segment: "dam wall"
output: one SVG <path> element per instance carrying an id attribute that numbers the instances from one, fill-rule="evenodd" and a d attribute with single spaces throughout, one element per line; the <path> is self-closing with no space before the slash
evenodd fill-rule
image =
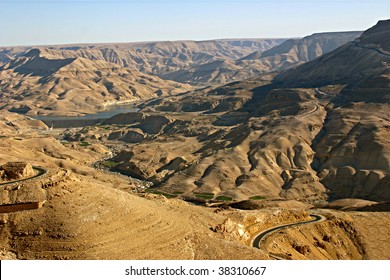
<path id="1" fill-rule="evenodd" d="M 78 127 L 93 126 L 99 124 L 105 120 L 105 118 L 100 118 L 102 119 L 70 119 L 42 120 L 48 127 L 59 128 L 73 128 Z"/>

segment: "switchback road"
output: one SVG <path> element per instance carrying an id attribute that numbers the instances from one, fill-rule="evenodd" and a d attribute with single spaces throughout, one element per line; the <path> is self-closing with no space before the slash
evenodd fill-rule
<path id="1" fill-rule="evenodd" d="M 302 225 L 312 223 L 314 223 L 326 220 L 325 216 L 314 214 L 309 215 L 314 218 L 312 220 L 299 222 L 286 224 L 273 227 L 261 232 L 255 236 L 252 242 L 252 246 L 260 249 L 261 243 L 265 237 L 274 232 L 283 229 L 290 227 Z"/>
<path id="2" fill-rule="evenodd" d="M 33 166 L 33 168 L 36 172 L 37 170 L 37 174 L 31 177 L 21 179 L 17 180 L 16 180 L 5 182 L 0 183 L 0 186 L 3 186 L 8 185 L 25 181 L 33 179 L 41 176 L 47 173 L 47 170 L 41 167 Z"/>

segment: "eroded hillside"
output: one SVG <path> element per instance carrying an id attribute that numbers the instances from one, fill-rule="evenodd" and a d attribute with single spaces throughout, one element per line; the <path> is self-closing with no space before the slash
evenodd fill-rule
<path id="1" fill-rule="evenodd" d="M 144 103 L 140 114 L 131 113 L 105 122 L 115 126 L 108 128 L 97 127 L 83 130 L 76 135 L 68 134 L 69 139 L 119 140 L 128 144 L 112 158 L 114 170 L 144 180 L 153 182 L 158 190 L 170 193 L 179 193 L 183 196 L 198 197 L 204 195 L 214 199 L 221 197 L 228 200 L 238 200 L 258 196 L 270 199 L 291 199 L 315 202 L 352 197 L 378 201 L 390 199 L 388 186 L 389 174 L 389 97 L 388 65 L 376 61 L 387 60 L 387 55 L 369 48 L 358 48 L 362 53 L 352 63 L 344 54 L 348 48 L 356 49 L 354 41 L 326 55 L 336 61 L 347 59 L 351 69 L 353 63 L 362 68 L 366 60 L 365 52 L 372 56 L 372 63 L 368 64 L 365 76 L 358 81 L 353 78 L 346 84 L 330 84 L 321 88 L 305 86 L 306 80 L 295 80 L 297 84 L 302 81 L 302 87 L 288 87 L 289 80 L 286 75 L 292 75 L 307 68 L 306 64 L 275 78 L 271 75 L 233 83 L 220 87 L 211 87 L 170 97 L 163 97 Z M 375 34 L 386 22 L 380 22 L 377 27 L 366 31 L 357 41 L 371 44 L 368 38 L 377 38 Z M 322 57 L 308 64 L 316 64 L 319 73 L 328 67 L 328 63 L 321 64 Z M 329 70 L 328 76 L 335 75 Z M 343 77 L 349 77 L 349 71 Z M 338 81 L 343 81 L 342 74 Z"/>
<path id="2" fill-rule="evenodd" d="M 45 171 L 37 177 L 15 182 L 1 182 L 0 248 L 2 257 L 24 259 L 343 259 L 385 259 L 389 257 L 387 229 L 389 224 L 390 178 L 390 82 L 389 55 L 390 21 L 381 21 L 358 38 L 312 61 L 282 73 L 273 73 L 223 85 L 193 89 L 189 86 L 161 80 L 105 60 L 65 56 L 66 50 L 36 50 L 8 61 L 2 66 L 3 84 L 2 100 L 6 100 L 5 109 L 34 113 L 64 112 L 77 113 L 92 111 L 99 103 L 133 99 L 135 92 L 129 87 L 137 87 L 140 111 L 116 115 L 93 126 L 60 129 L 49 127 L 42 122 L 3 110 L 0 122 L 0 165 L 10 162 L 26 162 Z M 253 239 L 264 230 L 284 224 L 296 225 L 270 234 L 257 250 L 251 246 Z M 308 224 L 295 224 L 309 221 L 313 213 L 321 218 Z M 24 84 L 27 80 L 35 81 L 33 88 Z M 258 46 L 241 42 L 245 49 Z M 83 47 L 69 50 L 83 53 Z M 161 53 L 160 45 L 151 52 Z M 36 85 L 35 97 L 30 94 Z M 156 90 L 163 85 L 166 91 Z"/>

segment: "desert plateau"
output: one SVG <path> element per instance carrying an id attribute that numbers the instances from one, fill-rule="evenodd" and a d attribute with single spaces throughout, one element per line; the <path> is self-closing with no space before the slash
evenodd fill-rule
<path id="1" fill-rule="evenodd" d="M 146 260 L 176 259 L 197 260 L 390 260 L 390 20 L 382 20 L 362 31 L 319 32 L 300 38 L 276 38 L 157 41 L 126 43 L 90 43 L 0 47 L 0 259 L 101 260 L 139 259 Z"/>

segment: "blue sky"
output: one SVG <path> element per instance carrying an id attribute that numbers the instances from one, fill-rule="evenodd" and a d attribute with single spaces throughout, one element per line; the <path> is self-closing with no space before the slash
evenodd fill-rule
<path id="1" fill-rule="evenodd" d="M 0 46 L 58 44 L 109 42 L 122 42 L 190 39 L 199 40 L 222 38 L 260 38 L 301 37 L 317 32 L 355 30 L 364 30 L 374 25 L 378 20 L 390 18 L 390 0 L 289 0 L 244 0 L 240 1 L 226 0 L 143 0 L 115 0 L 111 1 L 83 0 L 78 1 L 68 0 L 24 1 L 16 0 L 8 1 L 0 0 Z"/>

